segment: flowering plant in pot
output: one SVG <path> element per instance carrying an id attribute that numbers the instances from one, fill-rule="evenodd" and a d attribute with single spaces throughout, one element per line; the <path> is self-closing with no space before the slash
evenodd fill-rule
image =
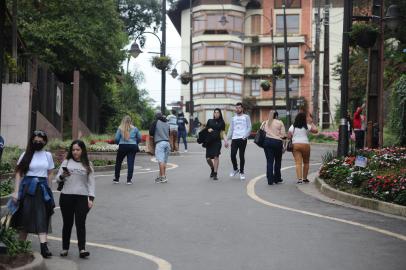
<path id="1" fill-rule="evenodd" d="M 172 63 L 172 59 L 168 56 L 154 56 L 151 61 L 153 67 L 154 66 L 160 70 L 169 70 Z"/>
<path id="2" fill-rule="evenodd" d="M 263 91 L 269 91 L 270 89 L 270 81 L 268 80 L 262 80 L 260 83 L 260 85 Z"/>
<path id="3" fill-rule="evenodd" d="M 189 83 L 190 83 L 190 82 L 192 78 L 191 74 L 189 72 L 185 72 L 181 74 L 180 77 L 181 83 L 185 85 Z"/>
<path id="4" fill-rule="evenodd" d="M 379 34 L 379 33 L 378 29 L 374 26 L 370 24 L 362 23 L 357 23 L 352 26 L 352 30 L 350 34 L 351 43 L 359 46 L 366 49 L 369 48 L 373 47 Z"/>
<path id="5" fill-rule="evenodd" d="M 274 66 L 273 64 L 272 71 L 274 76 L 278 76 L 277 77 L 282 75 L 283 66 L 280 64 L 275 64 Z"/>

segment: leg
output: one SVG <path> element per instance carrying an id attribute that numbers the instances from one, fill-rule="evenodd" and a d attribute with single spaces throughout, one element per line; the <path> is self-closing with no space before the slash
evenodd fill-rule
<path id="1" fill-rule="evenodd" d="M 276 142 L 276 145 L 274 149 L 274 155 L 275 159 L 274 168 L 274 180 L 277 182 L 281 182 L 281 170 L 282 152 L 282 147 L 283 149 L 282 141 L 280 142 Z"/>
<path id="2" fill-rule="evenodd" d="M 293 147 L 293 155 L 295 160 L 296 170 L 297 179 L 300 180 L 303 178 L 302 169 L 302 155 L 299 148 L 300 148 L 298 144 L 294 144 Z"/>
<path id="3" fill-rule="evenodd" d="M 219 158 L 218 156 L 213 159 L 212 160 L 214 167 L 214 172 L 217 173 L 219 165 Z"/>
<path id="4" fill-rule="evenodd" d="M 247 140 L 242 140 L 240 141 L 239 150 L 240 166 L 240 173 L 243 174 L 244 174 L 245 158 L 245 151 L 247 144 Z"/>
<path id="5" fill-rule="evenodd" d="M 238 170 L 238 165 L 236 157 L 238 148 L 238 145 L 236 140 L 232 140 L 231 147 L 231 159 L 234 171 Z"/>
<path id="6" fill-rule="evenodd" d="M 213 160 L 210 158 L 206 158 L 206 160 L 208 164 L 212 171 L 213 173 L 214 171 L 214 167 Z"/>
<path id="7" fill-rule="evenodd" d="M 302 157 L 303 155 L 303 162 L 304 166 L 303 167 L 303 179 L 305 179 L 306 181 L 308 174 L 309 170 L 310 154 L 310 144 L 308 144 L 303 147 Z"/>
<path id="8" fill-rule="evenodd" d="M 28 233 L 24 231 L 19 231 L 19 240 L 25 241 L 27 239 Z"/>
<path id="9" fill-rule="evenodd" d="M 131 181 L 132 177 L 133 177 L 134 165 L 135 158 L 136 154 L 136 146 L 134 145 L 129 145 L 132 149 L 129 150 L 127 154 L 127 160 L 128 170 L 127 177 L 127 181 Z"/>
<path id="10" fill-rule="evenodd" d="M 173 131 L 174 137 L 174 142 L 173 140 L 174 144 L 174 151 L 177 151 L 175 152 L 179 151 L 178 136 L 178 131 L 176 130 Z"/>
<path id="11" fill-rule="evenodd" d="M 186 151 L 187 149 L 187 132 L 186 131 L 182 131 L 182 137 L 185 149 Z"/>
<path id="12" fill-rule="evenodd" d="M 118 181 L 120 177 L 120 174 L 121 166 L 125 156 L 126 156 L 125 146 L 122 144 L 120 144 L 119 147 L 116 157 L 115 172 L 115 180 Z"/>
<path id="13" fill-rule="evenodd" d="M 264 147 L 263 147 L 266 159 L 267 164 L 266 171 L 266 175 L 268 182 L 269 185 L 271 181 L 269 180 L 271 179 L 270 176 L 270 168 L 269 163 L 270 159 L 269 148 L 269 139 L 265 139 L 264 143 Z"/>
<path id="14" fill-rule="evenodd" d="M 71 233 L 73 224 L 74 222 L 74 200 L 72 196 L 73 195 L 61 194 L 60 196 L 60 200 L 59 202 L 62 215 L 63 222 L 62 237 L 62 249 L 65 250 L 69 250 Z"/>
<path id="15" fill-rule="evenodd" d="M 75 222 L 77 235 L 79 251 L 84 250 L 85 250 L 86 238 L 86 220 L 87 214 L 89 210 L 88 205 L 88 200 L 87 196 L 79 195 L 74 195 L 78 198 L 76 198 L 75 211 Z"/>

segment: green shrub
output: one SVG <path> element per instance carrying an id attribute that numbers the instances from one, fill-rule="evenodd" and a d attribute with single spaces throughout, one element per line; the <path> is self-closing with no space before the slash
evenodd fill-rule
<path id="1" fill-rule="evenodd" d="M 101 166 L 114 165 L 115 163 L 115 161 L 111 160 L 92 160 L 93 166 Z"/>
<path id="2" fill-rule="evenodd" d="M 1 228 L 0 233 L 0 240 L 6 245 L 7 249 L 7 254 L 11 256 L 13 256 L 19 254 L 27 253 L 31 252 L 31 243 L 32 242 L 28 241 L 19 240 L 18 237 L 17 233 L 14 229 L 10 228 Z"/>
<path id="3" fill-rule="evenodd" d="M 257 132 L 259 129 L 262 123 L 260 122 L 254 122 L 256 123 L 252 124 L 252 131 Z"/>
<path id="4" fill-rule="evenodd" d="M 18 159 L 22 153 L 24 151 L 16 147 L 5 147 L 3 153 L 2 158 L 0 162 L 0 174 L 12 173 L 14 170 Z"/>
<path id="5" fill-rule="evenodd" d="M 0 196 L 6 196 L 12 193 L 14 189 L 13 184 L 11 180 L 12 179 L 7 179 L 9 180 L 1 181 L 0 184 Z"/>

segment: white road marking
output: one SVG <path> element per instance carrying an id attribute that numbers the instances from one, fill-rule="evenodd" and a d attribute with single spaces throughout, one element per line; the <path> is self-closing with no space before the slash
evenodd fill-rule
<path id="1" fill-rule="evenodd" d="M 148 171 L 138 172 L 134 172 L 134 175 L 143 174 L 158 172 L 160 171 L 158 170 L 151 170 L 151 169 Z M 167 163 L 168 167 L 167 170 L 172 170 L 178 167 L 178 165 L 176 164 L 171 163 Z M 113 173 L 109 174 L 101 174 L 95 175 L 96 178 L 99 177 L 113 176 L 115 174 Z M 122 173 L 119 175 L 127 175 L 127 173 Z"/>
<path id="2" fill-rule="evenodd" d="M 263 174 L 251 179 L 247 185 L 247 193 L 249 197 L 258 202 L 267 206 L 285 210 L 288 211 L 302 214 L 315 217 L 334 221 L 352 225 L 383 234 L 389 236 L 405 241 L 406 241 L 406 235 L 399 234 L 372 226 L 353 221 L 324 215 L 307 211 L 305 211 L 285 206 L 269 202 L 261 198 L 256 194 L 255 190 L 255 186 L 258 181 L 266 176 L 266 174 Z M 293 168 L 296 166 L 288 166 L 290 167 L 285 167 L 281 169 L 281 171 Z M 309 164 L 312 166 L 316 165 L 320 165 L 320 163 L 313 164 Z"/>
<path id="3" fill-rule="evenodd" d="M 107 249 L 119 252 L 125 253 L 143 258 L 153 262 L 154 263 L 158 266 L 158 270 L 171 270 L 172 268 L 171 264 L 167 261 L 163 259 L 153 255 L 143 252 L 135 250 L 119 247 L 111 245 L 95 243 L 90 242 L 86 242 L 86 245 L 91 246 Z M 49 236 L 48 235 L 48 239 L 51 240 L 58 241 L 62 241 L 62 239 L 57 237 Z M 77 243 L 77 241 L 75 240 L 71 240 L 72 243 Z"/>

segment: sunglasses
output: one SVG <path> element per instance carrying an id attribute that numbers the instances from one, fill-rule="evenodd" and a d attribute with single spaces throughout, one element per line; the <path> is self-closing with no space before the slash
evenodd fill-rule
<path id="1" fill-rule="evenodd" d="M 37 136 L 46 137 L 46 133 L 40 130 L 36 130 L 33 132 L 34 136 Z"/>

